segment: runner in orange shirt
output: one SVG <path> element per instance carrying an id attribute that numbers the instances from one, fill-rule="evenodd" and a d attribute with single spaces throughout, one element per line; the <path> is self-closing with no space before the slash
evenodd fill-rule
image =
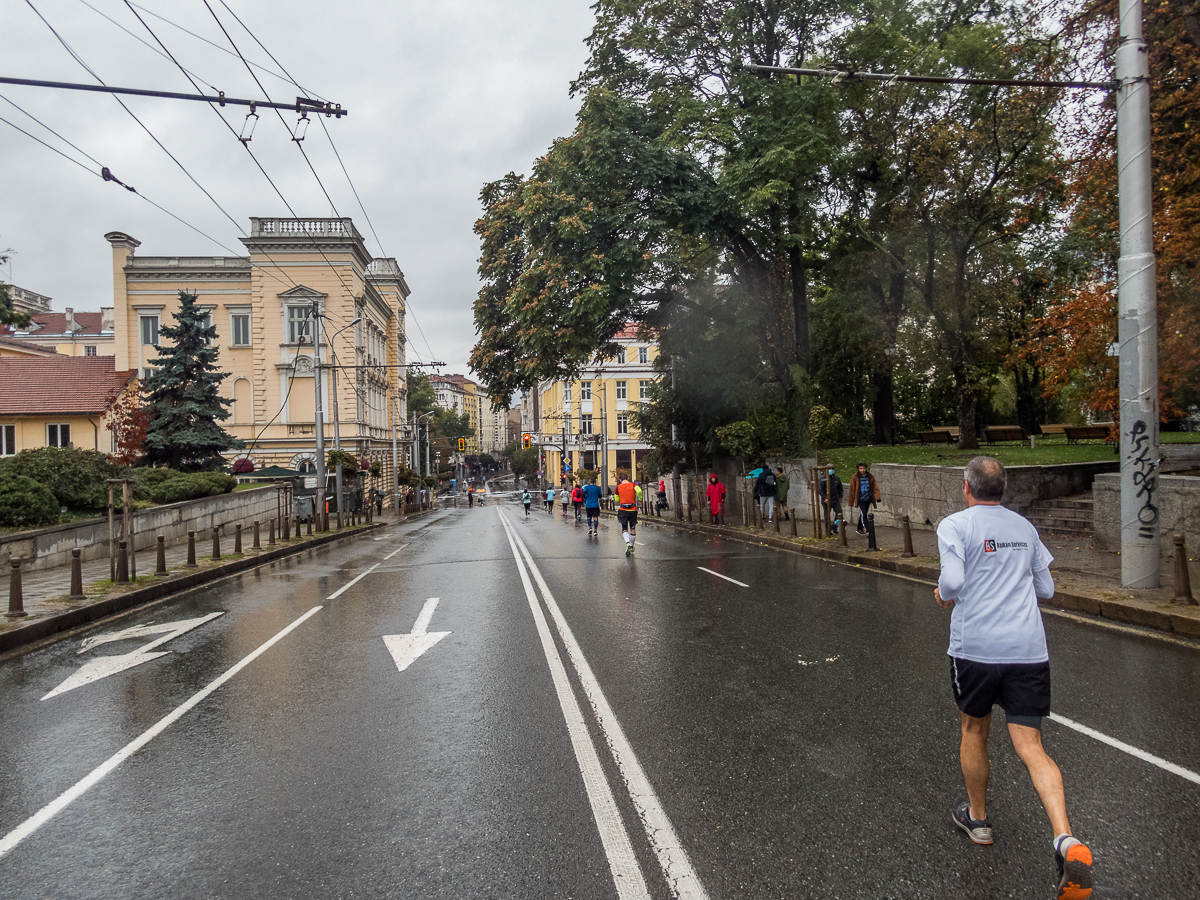
<path id="1" fill-rule="evenodd" d="M 637 517 L 638 513 L 637 493 L 636 486 L 627 478 L 623 476 L 617 488 L 617 495 L 619 504 L 617 517 L 622 529 L 622 537 L 627 542 L 626 557 L 633 555 L 635 551 Z"/>

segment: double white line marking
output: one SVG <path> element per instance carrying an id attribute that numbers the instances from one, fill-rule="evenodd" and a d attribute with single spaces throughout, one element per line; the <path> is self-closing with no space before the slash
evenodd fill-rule
<path id="1" fill-rule="evenodd" d="M 556 602 L 521 538 L 504 512 L 498 510 L 515 559 L 551 674 L 619 897 L 623 900 L 651 897 L 585 720 L 530 579 L 532 574 L 615 761 L 673 896 L 682 900 L 707 900 L 707 895 L 675 831 Z"/>

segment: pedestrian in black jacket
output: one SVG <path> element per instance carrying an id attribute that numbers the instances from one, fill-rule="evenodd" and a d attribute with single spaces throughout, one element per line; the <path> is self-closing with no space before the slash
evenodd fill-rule
<path id="1" fill-rule="evenodd" d="M 823 477 L 819 477 L 819 495 L 822 503 L 830 507 L 834 515 L 835 532 L 840 532 L 842 517 L 842 501 L 844 494 L 844 488 L 843 483 L 836 473 L 835 468 L 832 464 L 827 467 Z"/>

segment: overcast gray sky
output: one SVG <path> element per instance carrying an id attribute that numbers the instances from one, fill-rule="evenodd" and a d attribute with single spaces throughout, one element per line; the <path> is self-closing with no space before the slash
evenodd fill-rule
<path id="1" fill-rule="evenodd" d="M 593 18 L 588 0 L 361 0 L 337 4 L 307 0 L 224 0 L 301 86 L 350 110 L 349 117 L 324 120 L 374 227 L 375 239 L 318 122 L 312 122 L 303 145 L 340 215 L 352 217 L 374 255 L 396 256 L 412 290 L 408 323 L 411 360 L 444 359 L 448 371 L 465 372 L 475 332 L 470 308 L 476 292 L 478 193 L 483 184 L 513 170 L 524 174 L 555 138 L 570 133 L 579 102 L 568 95 L 569 84 L 582 68 Z M 96 174 L 99 166 L 0 99 L 0 115 L 84 163 L 87 172 L 0 121 L 0 158 L 4 175 L 0 199 L 0 249 L 12 248 L 11 282 L 53 298 L 53 309 L 97 310 L 112 303 L 111 252 L 103 234 L 122 230 L 140 240 L 145 255 L 229 255 L 245 251 L 238 240 L 252 216 L 288 215 L 287 209 L 239 143 L 206 103 L 128 97 L 124 102 L 237 224 L 229 220 L 111 96 L 0 84 L 0 95 L 19 105 L 143 194 L 229 249 L 222 247 Z M 94 84 L 39 16 L 38 12 L 107 85 L 192 93 L 193 89 L 175 64 L 138 40 L 158 44 L 122 0 L 0 0 L 4 76 Z M 226 49 L 229 43 L 203 0 L 136 0 L 134 6 L 177 61 L 193 73 L 204 92 L 254 99 L 263 95 L 239 59 L 184 32 L 178 25 Z M 332 216 L 329 202 L 275 113 L 263 109 L 250 147 L 294 210 L 301 216 Z M 275 65 L 218 0 L 207 0 L 247 60 L 277 72 Z M 280 78 L 257 71 L 272 100 L 293 101 L 298 91 Z M 247 110 L 226 106 L 224 118 L 239 132 Z M 295 127 L 296 113 L 282 112 L 287 128 Z"/>

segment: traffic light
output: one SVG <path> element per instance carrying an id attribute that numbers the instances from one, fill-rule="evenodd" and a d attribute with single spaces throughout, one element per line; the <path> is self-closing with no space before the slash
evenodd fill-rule
<path id="1" fill-rule="evenodd" d="M 461 452 L 466 450 L 466 442 L 465 438 L 458 438 L 458 450 Z"/>
<path id="2" fill-rule="evenodd" d="M 522 445 L 523 449 L 530 449 L 532 442 L 532 436 L 528 433 L 524 433 L 522 437 Z"/>

